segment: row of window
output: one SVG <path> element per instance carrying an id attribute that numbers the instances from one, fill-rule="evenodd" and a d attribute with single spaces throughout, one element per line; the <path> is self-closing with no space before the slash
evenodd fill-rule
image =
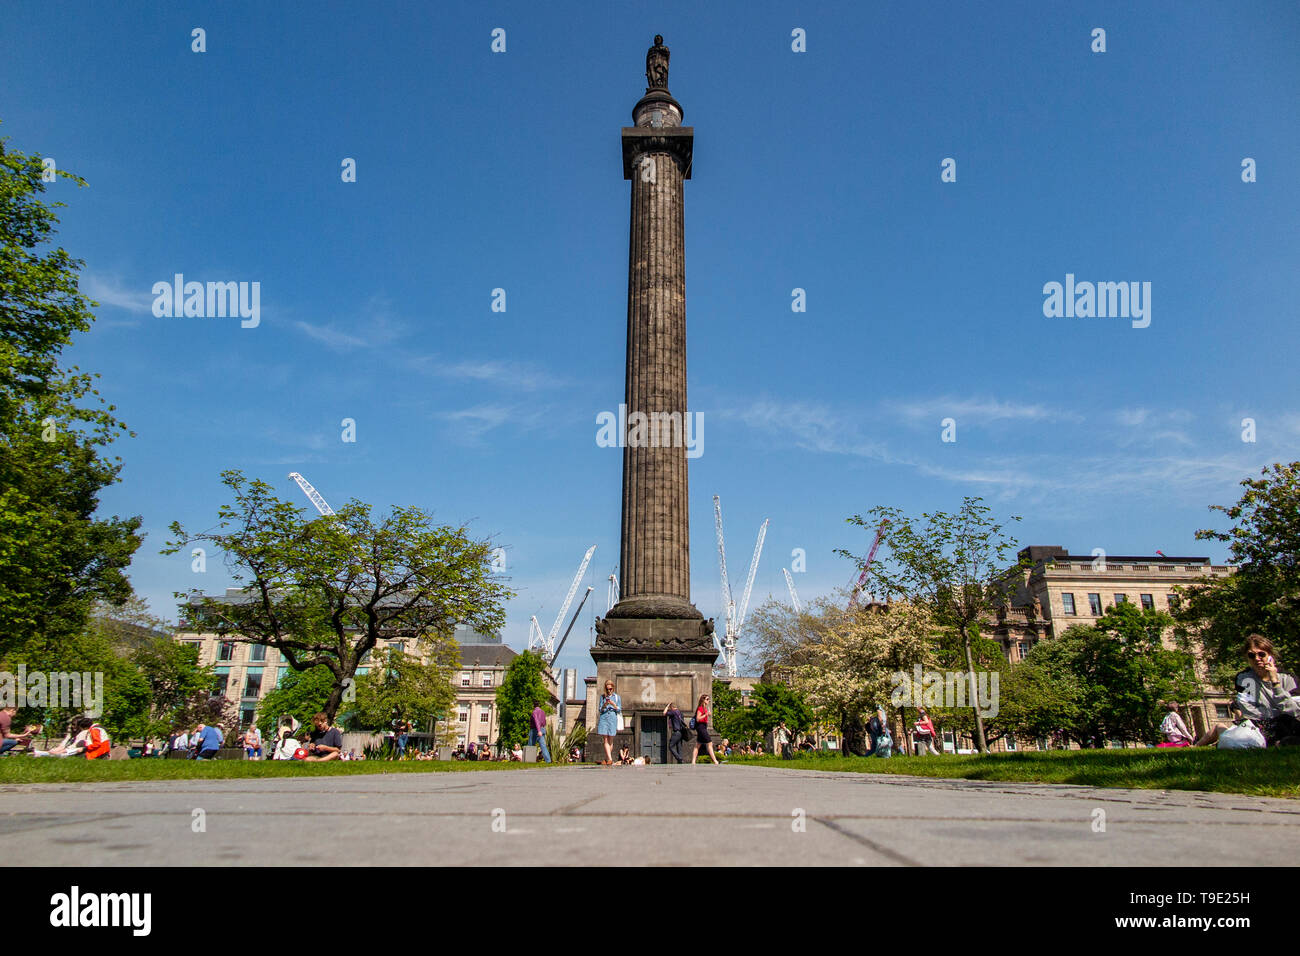
<path id="1" fill-rule="evenodd" d="M 472 687 L 472 675 L 467 673 L 461 673 L 461 687 Z M 484 674 L 481 678 L 481 686 L 485 687 L 489 687 L 493 686 L 493 678 L 491 674 Z"/>
<path id="2" fill-rule="evenodd" d="M 470 703 L 465 701 L 458 702 L 458 717 L 460 723 L 468 723 L 470 720 Z M 485 724 L 490 723 L 491 717 L 491 704 L 480 704 L 480 722 Z"/>
<path id="3" fill-rule="evenodd" d="M 1103 612 L 1101 593 L 1089 593 L 1087 596 L 1092 616 L 1100 616 Z M 1074 594 L 1069 592 L 1063 592 L 1061 596 L 1064 612 L 1068 616 L 1073 616 L 1077 614 L 1075 603 Z M 1154 610 L 1154 599 L 1152 594 L 1144 593 L 1139 594 L 1141 606 L 1146 610 Z M 1127 603 L 1128 595 L 1124 593 L 1114 593 L 1113 598 L 1115 605 Z M 1167 606 L 1172 609 L 1175 605 L 1175 595 L 1170 593 L 1167 597 Z"/>
<path id="4" fill-rule="evenodd" d="M 229 641 L 222 641 L 218 647 L 218 662 L 234 662 L 237 642 Z M 248 644 L 249 652 L 248 661 L 253 662 L 265 662 L 267 658 L 267 646 L 258 644 Z M 393 649 L 399 652 L 405 652 L 405 641 L 397 641 L 388 645 Z M 368 650 L 361 658 L 362 662 L 368 662 L 373 654 Z M 198 645 L 198 641 L 186 642 Z"/>

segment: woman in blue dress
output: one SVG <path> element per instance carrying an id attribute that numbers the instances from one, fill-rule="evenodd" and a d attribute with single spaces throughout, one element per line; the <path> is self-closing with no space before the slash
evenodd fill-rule
<path id="1" fill-rule="evenodd" d="M 607 680 L 600 700 L 598 712 L 597 734 L 603 738 L 605 759 L 601 764 L 608 766 L 613 764 L 612 749 L 614 738 L 618 731 L 621 712 L 621 699 L 615 691 L 615 683 L 611 680 Z"/>

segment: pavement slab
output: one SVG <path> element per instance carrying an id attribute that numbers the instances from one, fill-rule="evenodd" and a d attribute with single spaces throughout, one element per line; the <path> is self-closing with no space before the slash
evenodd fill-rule
<path id="1" fill-rule="evenodd" d="M 1256 864 L 1292 865 L 1300 838 L 1300 801 L 1201 792 L 1108 789 L 1067 785 L 988 782 L 725 765 L 627 767 L 576 766 L 513 772 L 408 773 L 328 777 L 0 786 L 0 857 L 15 864 L 59 866 L 478 865 L 739 865 L 934 866 L 947 865 L 1222 866 L 1227 860 L 1249 858 Z"/>

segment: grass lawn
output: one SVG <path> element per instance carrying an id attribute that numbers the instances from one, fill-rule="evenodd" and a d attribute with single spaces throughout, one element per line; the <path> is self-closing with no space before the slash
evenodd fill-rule
<path id="1" fill-rule="evenodd" d="M 786 761 L 774 756 L 728 758 L 728 763 L 807 770 L 892 774 L 991 781 L 1038 782 L 1124 788 L 1213 791 L 1300 799 L 1300 746 L 1277 749 L 1221 751 L 1213 748 L 1096 750 L 1004 753 L 981 756 L 953 755 L 882 759 L 826 755 L 804 756 Z"/>
<path id="2" fill-rule="evenodd" d="M 9 756 L 0 759 L 0 785 L 10 784 L 215 779 L 340 776 L 347 775 L 443 772 L 482 772 L 527 770 L 548 765 L 512 762 L 424 761 L 338 761 L 305 763 L 297 761 L 202 761 L 149 758 L 115 761 L 72 758 L 64 759 Z"/>

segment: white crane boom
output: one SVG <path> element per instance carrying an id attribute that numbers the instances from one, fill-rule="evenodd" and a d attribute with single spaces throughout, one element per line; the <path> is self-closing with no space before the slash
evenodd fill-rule
<path id="1" fill-rule="evenodd" d="M 322 516 L 331 516 L 336 513 L 310 483 L 309 483 L 300 473 L 294 472 L 287 476 L 294 480 L 310 500 Z"/>
<path id="2" fill-rule="evenodd" d="M 585 554 L 550 632 L 545 637 L 542 643 L 546 658 L 550 659 L 554 653 L 554 642 L 564 618 L 572 602 L 596 547 L 594 544 Z"/>
<path id="3" fill-rule="evenodd" d="M 535 615 L 530 617 L 530 625 L 528 643 L 528 650 L 533 650 L 537 645 L 545 643 L 545 638 L 540 625 Z"/>
<path id="4" fill-rule="evenodd" d="M 619 600 L 620 594 L 620 586 L 617 576 L 612 572 L 608 578 L 607 601 L 607 614 Z"/>
<path id="5" fill-rule="evenodd" d="M 726 565 L 724 535 L 719 495 L 713 497 L 715 512 L 715 525 L 720 564 L 721 590 L 721 595 L 724 611 L 724 635 L 731 632 L 734 613 L 734 604 L 730 590 Z"/>
<path id="6" fill-rule="evenodd" d="M 756 543 L 747 577 L 746 584 L 736 621 L 736 633 L 739 634 L 743 626 L 762 549 L 769 520 L 765 518 L 758 532 Z"/>
<path id="7" fill-rule="evenodd" d="M 792 577 L 788 569 L 783 568 L 782 571 L 784 575 L 788 588 L 793 608 L 796 614 L 801 614 L 801 606 L 797 595 Z"/>

